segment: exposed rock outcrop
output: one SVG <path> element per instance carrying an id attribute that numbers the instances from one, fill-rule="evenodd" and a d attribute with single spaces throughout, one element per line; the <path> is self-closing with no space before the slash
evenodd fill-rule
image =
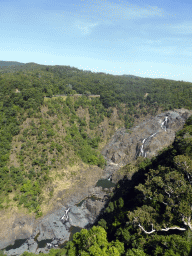
<path id="1" fill-rule="evenodd" d="M 36 241 L 35 242 L 34 237 L 30 237 L 23 245 L 16 249 L 12 249 L 6 252 L 8 256 L 9 255 L 14 256 L 21 255 L 23 252 L 28 251 L 32 253 L 35 253 L 37 249 L 38 245 Z"/>
<path id="2" fill-rule="evenodd" d="M 102 153 L 109 164 L 119 166 L 123 166 L 132 161 L 141 155 L 144 157 L 152 158 L 153 156 L 157 155 L 159 151 L 173 143 L 175 137 L 175 133 L 182 128 L 187 118 L 192 115 L 192 111 L 181 109 L 182 110 L 169 111 L 162 113 L 143 122 L 132 128 L 128 131 L 123 128 L 118 130 L 113 136 L 109 142 L 106 146 L 102 151 Z"/>
<path id="3" fill-rule="evenodd" d="M 8 256 L 9 255 L 19 256 L 25 251 L 36 253 L 46 253 L 52 248 L 57 248 L 61 244 L 69 240 L 71 232 L 70 233 L 70 228 L 76 226 L 76 227 L 85 228 L 93 224 L 108 199 L 108 193 L 112 191 L 112 189 L 105 189 L 105 191 L 100 187 L 95 187 L 89 189 L 90 196 L 95 196 L 94 201 L 88 197 L 84 199 L 84 200 L 80 207 L 74 204 L 78 202 L 74 197 L 68 204 L 69 208 L 63 207 L 48 215 L 41 219 L 38 224 L 32 235 L 23 245 L 16 249 L 12 249 L 5 252 Z M 38 242 L 42 241 L 42 240 L 52 239 L 51 243 L 47 243 L 45 248 L 38 248 Z M 35 236 L 37 236 L 37 241 L 34 240 Z"/>
<path id="4" fill-rule="evenodd" d="M 104 189 L 95 186 L 90 188 L 83 192 L 76 193 L 73 197 L 68 198 L 68 202 L 63 202 L 63 207 L 62 205 L 51 213 L 43 217 L 37 221 L 32 220 L 30 227 L 34 230 L 24 234 L 23 233 L 21 238 L 28 238 L 28 240 L 18 249 L 6 251 L 6 253 L 10 255 L 19 255 L 26 250 L 34 253 L 46 252 L 51 248 L 58 246 L 59 244 L 69 240 L 70 234 L 70 227 L 74 226 L 82 228 L 86 228 L 95 221 L 99 214 L 102 210 L 109 197 L 109 193 L 112 192 L 113 188 L 108 189 Z M 181 109 L 182 110 L 168 111 L 148 119 L 127 131 L 123 128 L 116 131 L 116 132 L 109 142 L 102 151 L 103 154 L 107 161 L 107 165 L 105 169 L 105 173 L 102 178 L 113 179 L 113 174 L 123 166 L 131 162 L 139 156 L 151 158 L 159 153 L 157 152 L 170 145 L 174 140 L 176 132 L 182 128 L 187 118 L 192 115 L 192 111 Z M 52 242 L 47 244 L 46 248 L 37 248 L 37 242 L 33 239 L 38 233 L 37 241 L 41 241 L 47 239 L 52 239 Z M 28 223 L 21 222 L 24 220 L 18 220 L 13 223 L 15 228 L 21 225 L 25 225 Z M 3 241 L 0 241 L 0 248 L 5 248 L 3 246 Z M 76 205 L 83 199 L 81 206 Z"/>

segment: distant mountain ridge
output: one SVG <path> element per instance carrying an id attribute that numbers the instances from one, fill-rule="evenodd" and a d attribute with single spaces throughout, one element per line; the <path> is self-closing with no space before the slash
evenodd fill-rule
<path id="1" fill-rule="evenodd" d="M 0 61 L 0 66 L 1 68 L 4 67 L 12 66 L 17 65 L 18 66 L 26 64 L 27 63 L 23 63 L 15 61 Z"/>

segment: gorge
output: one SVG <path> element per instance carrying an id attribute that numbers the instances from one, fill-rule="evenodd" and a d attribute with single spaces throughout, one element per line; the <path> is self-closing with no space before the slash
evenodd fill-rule
<path id="1" fill-rule="evenodd" d="M 98 180 L 95 180 L 95 186 L 89 188 L 85 191 L 79 189 L 79 195 L 75 194 L 66 200 L 64 205 L 59 205 L 48 214 L 47 215 L 36 220 L 28 218 L 18 219 L 10 225 L 10 232 L 11 236 L 0 240 L 0 250 L 6 247 L 17 239 L 27 239 L 18 249 L 11 249 L 6 251 L 6 255 L 19 255 L 26 251 L 36 253 L 45 252 L 60 245 L 69 240 L 71 233 L 72 227 L 85 228 L 89 229 L 94 223 L 108 201 L 113 190 L 113 186 L 122 176 L 119 170 L 139 157 L 149 158 L 150 159 L 158 154 L 159 151 L 173 143 L 175 137 L 175 133 L 182 128 L 187 118 L 192 115 L 192 111 L 185 109 L 176 109 L 173 111 L 167 111 L 156 116 L 145 120 L 128 130 L 121 128 L 117 130 L 102 151 L 102 155 L 106 158 L 107 164 L 99 180 L 107 180 L 112 183 L 110 188 L 98 186 Z M 45 248 L 38 248 L 38 241 L 48 241 Z M 20 233 L 17 233 L 18 225 L 20 228 Z M 28 228 L 28 232 L 26 232 L 26 227 Z M 129 178 L 131 181 L 131 175 Z"/>

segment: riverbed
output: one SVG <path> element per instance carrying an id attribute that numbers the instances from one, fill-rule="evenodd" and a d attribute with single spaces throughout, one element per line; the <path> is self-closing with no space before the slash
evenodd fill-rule
<path id="1" fill-rule="evenodd" d="M 117 169 L 117 165 L 114 169 L 107 165 L 101 178 L 95 182 L 95 186 L 89 188 L 87 193 L 82 194 L 77 196 L 73 195 L 60 209 L 58 209 L 47 216 L 43 217 L 30 237 L 26 237 L 26 239 L 19 239 L 15 240 L 14 244 L 10 245 L 3 249 L 7 255 L 19 255 L 26 250 L 30 252 L 36 253 L 45 252 L 52 248 L 62 248 L 66 245 L 67 241 L 72 240 L 74 233 L 79 232 L 83 227 L 89 229 L 96 219 L 100 211 L 103 207 L 106 202 L 109 198 L 108 194 L 110 193 L 115 186 L 115 183 L 112 182 L 111 177 L 112 173 Z M 64 222 L 61 221 L 62 215 L 69 208 L 68 217 L 68 221 Z"/>

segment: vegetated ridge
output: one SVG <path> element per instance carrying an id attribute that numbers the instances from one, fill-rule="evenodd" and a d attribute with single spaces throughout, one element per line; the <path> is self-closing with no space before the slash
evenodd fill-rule
<path id="1" fill-rule="evenodd" d="M 56 179 L 62 180 L 65 175 L 67 180 L 72 176 L 78 176 L 78 173 L 62 171 L 63 167 L 76 166 L 81 163 L 97 166 L 103 168 L 106 162 L 99 152 L 117 128 L 124 126 L 128 129 L 132 127 L 137 119 L 163 111 L 181 107 L 191 109 L 192 88 L 190 83 L 167 80 L 159 80 L 140 78 L 135 79 L 124 76 L 118 76 L 87 73 L 74 68 L 63 66 L 46 66 L 28 63 L 22 66 L 16 65 L 14 69 L 8 68 L 1 69 L 0 82 L 0 118 L 1 128 L 0 173 L 1 177 L 0 192 L 0 205 L 2 213 L 11 207 L 27 208 L 31 212 L 35 212 L 37 217 L 42 216 L 42 204 L 54 197 L 54 189 L 52 185 Z M 134 203 L 127 216 L 127 207 L 120 221 L 116 210 L 110 210 L 117 221 L 110 224 L 103 217 L 102 227 L 97 227 L 90 231 L 83 231 L 85 236 L 90 236 L 95 233 L 102 233 L 101 238 L 107 233 L 108 241 L 113 241 L 116 237 L 121 241 L 109 246 L 112 250 L 117 251 L 118 255 L 133 255 L 139 250 L 150 255 L 161 255 L 152 253 L 152 249 L 145 249 L 147 232 L 155 233 L 160 230 L 172 227 L 177 227 L 181 228 L 190 229 L 190 213 L 182 218 L 174 217 L 171 211 L 182 213 L 183 209 L 189 211 L 186 205 L 174 207 L 176 199 L 171 199 L 171 192 L 166 190 L 165 194 L 170 198 L 173 206 L 169 211 L 160 207 L 169 203 L 156 198 L 157 205 L 153 204 L 149 206 L 136 210 Z M 115 235 L 114 231 L 115 227 L 121 226 L 124 220 L 129 221 L 130 237 L 142 242 L 131 243 L 125 242 L 121 236 Z M 140 192 L 139 208 L 143 203 L 142 194 L 150 193 L 152 182 L 147 185 L 141 175 L 139 179 L 145 185 L 139 186 Z M 51 99 L 52 95 L 62 94 L 73 95 L 78 93 L 86 95 L 81 97 L 70 96 L 63 98 Z M 89 250 L 91 244 L 81 248 L 77 247 L 74 255 L 78 255 L 79 250 Z M 186 157 L 190 159 L 190 142 L 188 143 Z M 170 181 L 168 168 L 166 178 L 163 178 L 163 182 Z M 100 95 L 100 98 L 87 98 L 91 94 Z M 71 243 L 67 250 L 73 250 L 76 245 Z M 148 231 L 148 225 L 153 220 L 152 230 Z M 44 189 L 48 189 L 50 195 L 45 197 Z M 122 209 L 125 199 L 118 201 Z M 157 218 L 163 214 L 167 215 L 162 220 Z M 44 97 L 50 97 L 49 101 L 44 101 Z M 162 171 L 156 171 L 160 175 L 164 175 Z M 179 175 L 176 170 L 175 181 Z M 189 131 L 190 138 L 190 121 L 188 121 Z M 186 182 L 183 175 L 182 185 Z M 77 234 L 77 241 L 82 237 Z M 176 165 L 172 164 L 172 168 L 176 168 Z M 133 186 L 131 192 L 135 193 Z M 147 212 L 149 207 L 151 213 Z M 132 196 L 133 201 L 137 200 Z M 179 239 L 183 236 L 179 234 Z M 172 237 L 166 235 L 162 237 Z M 128 254 L 124 254 L 126 249 Z M 183 164 L 179 162 L 178 166 Z M 130 192 L 128 188 L 126 193 Z M 181 192 L 186 196 L 185 192 Z"/>

